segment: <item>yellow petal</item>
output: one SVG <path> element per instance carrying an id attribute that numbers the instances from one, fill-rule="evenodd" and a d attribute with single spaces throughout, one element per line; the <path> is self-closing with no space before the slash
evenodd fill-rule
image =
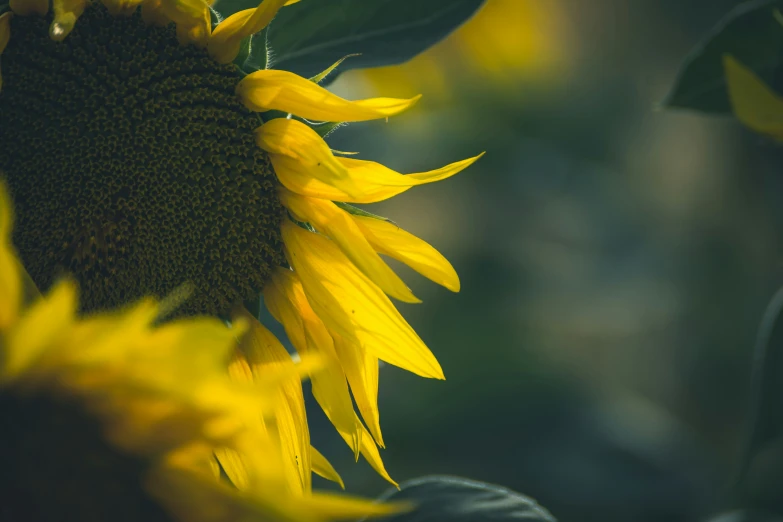
<path id="1" fill-rule="evenodd" d="M 336 186 L 342 191 L 358 198 L 362 193 L 360 187 L 356 186 L 345 167 L 333 154 L 324 140 L 312 129 L 304 123 L 292 119 L 278 118 L 270 121 L 255 130 L 256 144 L 269 153 L 276 173 L 281 181 L 286 176 L 285 169 L 292 168 L 304 174 L 309 179 L 317 179 L 329 185 Z"/>
<path id="2" fill-rule="evenodd" d="M 363 432 L 361 449 L 361 453 L 376 472 L 383 478 L 395 486 L 399 486 L 390 476 L 386 470 L 377 447 L 371 436 L 362 425 Z"/>
<path id="3" fill-rule="evenodd" d="M 757 132 L 769 135 L 778 140 L 783 140 L 783 99 L 766 85 L 749 69 L 730 56 L 724 56 L 724 65 L 730 96 L 734 111 L 738 119 L 749 128 Z"/>
<path id="4" fill-rule="evenodd" d="M 233 485 L 238 489 L 245 492 L 249 488 L 248 474 L 243 460 L 239 454 L 234 450 L 230 448 L 219 448 L 215 450 L 215 455 L 223 470 L 226 474 Z"/>
<path id="5" fill-rule="evenodd" d="M 203 23 L 205 13 L 209 14 L 209 5 L 203 0 L 157 0 L 157 8 L 161 10 L 169 20 L 177 25 L 194 26 Z"/>
<path id="6" fill-rule="evenodd" d="M 2 373 L 7 377 L 13 377 L 25 371 L 33 364 L 62 337 L 64 333 L 74 320 L 76 309 L 76 287 L 71 281 L 64 281 L 57 284 L 48 295 L 30 308 L 10 333 Z"/>
<path id="7" fill-rule="evenodd" d="M 475 157 L 453 163 L 439 169 L 427 172 L 403 175 L 375 162 L 339 157 L 335 159 L 344 170 L 345 176 L 336 181 L 332 178 L 321 176 L 317 177 L 312 174 L 311 170 L 287 158 L 272 158 L 274 168 L 280 182 L 291 191 L 307 196 L 336 201 L 367 204 L 382 201 L 402 193 L 414 186 L 440 181 L 454 175 L 468 167 L 484 154 Z"/>
<path id="8" fill-rule="evenodd" d="M 322 522 L 328 520 L 352 520 L 367 517 L 390 515 L 411 510 L 412 506 L 407 503 L 381 503 L 355 497 L 331 494 L 317 493 L 297 501 L 298 520 L 309 520 Z"/>
<path id="9" fill-rule="evenodd" d="M 354 101 L 346 100 L 330 92 L 312 81 L 287 71 L 267 69 L 254 72 L 244 77 L 237 86 L 237 93 L 247 108 L 259 112 L 275 110 L 293 114 L 309 120 L 346 122 L 363 121 L 384 118 L 395 115 L 407 109 L 417 102 L 420 96 L 409 99 L 376 98 Z"/>
<path id="10" fill-rule="evenodd" d="M 352 220 L 351 216 L 330 201 L 298 195 L 281 187 L 279 193 L 281 202 L 287 208 L 301 221 L 310 223 L 320 232 L 332 239 L 349 259 L 369 278 L 387 294 L 403 302 L 414 303 L 420 302 L 405 284 L 379 256 L 362 233 L 358 225 Z"/>
<path id="11" fill-rule="evenodd" d="M 342 489 L 346 489 L 342 479 L 330 462 L 317 450 L 311 446 L 311 459 L 313 472 L 326 479 L 339 484 Z"/>
<path id="12" fill-rule="evenodd" d="M 285 4 L 285 0 L 263 0 L 256 8 L 243 10 L 233 14 L 218 24 L 211 36 L 207 48 L 211 57 L 219 63 L 224 64 L 232 62 L 238 55 L 242 40 L 261 30 L 269 24 L 281 7 Z"/>
<path id="13" fill-rule="evenodd" d="M 353 219 L 369 242 L 377 252 L 393 258 L 406 264 L 424 276 L 454 292 L 458 292 L 460 288 L 460 283 L 458 275 L 447 259 L 428 243 L 402 229 L 393 223 L 379 219 L 364 216 L 352 215 Z"/>
<path id="14" fill-rule="evenodd" d="M 357 53 L 355 54 L 350 54 L 343 57 L 338 60 L 326 69 L 314 76 L 308 79 L 312 82 L 317 84 L 319 83 L 344 62 L 347 58 L 352 57 L 358 56 L 361 54 Z"/>
<path id="15" fill-rule="evenodd" d="M 191 26 L 181 25 L 176 25 L 176 31 L 178 42 L 183 46 L 191 44 L 202 49 L 206 47 L 209 39 L 209 35 L 211 30 L 211 26 L 209 20 L 204 23 L 200 23 Z M 208 12 L 204 15 L 209 16 Z"/>
<path id="16" fill-rule="evenodd" d="M 309 304 L 330 330 L 347 339 L 354 340 L 378 358 L 422 376 L 443 379 L 443 371 L 434 356 L 381 290 L 356 268 L 344 254 L 329 239 L 307 231 L 286 220 L 282 225 L 282 233 L 287 257 L 302 282 Z"/>
<path id="17" fill-rule="evenodd" d="M 384 444 L 380 427 L 378 403 L 378 389 L 379 369 L 378 358 L 370 354 L 363 348 L 356 343 L 347 341 L 337 334 L 333 334 L 335 348 L 351 388 L 352 393 L 362 416 L 376 442 L 380 446 L 384 448 Z"/>
<path id="18" fill-rule="evenodd" d="M 311 487 L 310 437 L 305 411 L 303 393 L 299 379 L 292 377 L 284 381 L 278 390 L 281 395 L 275 406 L 275 418 L 287 464 L 286 469 L 295 473 L 290 478 L 290 483 L 293 488 L 298 484 L 298 491 L 310 491 Z M 277 368 L 292 372 L 294 364 L 289 354 L 273 334 L 247 312 L 244 317 L 250 321 L 250 330 L 243 338 L 240 344 L 240 349 L 245 355 L 255 378 L 261 382 L 269 370 Z"/>
<path id="19" fill-rule="evenodd" d="M 287 0 L 285 4 L 284 5 L 286 6 L 294 4 L 300 1 L 301 0 Z"/>
<path id="20" fill-rule="evenodd" d="M 21 302 L 22 290 L 18 261 L 11 243 L 11 235 L 13 223 L 13 213 L 10 199 L 7 193 L 4 182 L 0 179 L 0 332 L 7 330 L 16 320 Z"/>
<path id="21" fill-rule="evenodd" d="M 53 0 L 54 20 L 50 26 L 49 33 L 50 38 L 56 41 L 61 41 L 71 32 L 77 20 L 83 12 L 87 4 L 87 0 Z"/>
<path id="22" fill-rule="evenodd" d="M 36 15 L 45 16 L 48 12 L 49 4 L 48 0 L 10 0 L 10 9 L 16 14 L 22 16 Z"/>
<path id="23" fill-rule="evenodd" d="M 300 282 L 291 271 L 280 268 L 276 270 L 264 288 L 264 298 L 266 306 L 274 318 L 283 325 L 290 340 L 300 354 L 317 353 L 325 359 L 325 366 L 322 370 L 311 375 L 313 395 L 329 419 L 358 457 L 360 446 L 360 426 L 356 422 L 353 406 L 343 370 L 334 348 L 332 340 L 321 319 L 317 316 L 308 303 Z"/>

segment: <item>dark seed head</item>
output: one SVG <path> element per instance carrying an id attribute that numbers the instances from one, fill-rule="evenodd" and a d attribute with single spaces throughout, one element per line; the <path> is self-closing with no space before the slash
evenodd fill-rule
<path id="1" fill-rule="evenodd" d="M 222 314 L 234 303 L 256 297 L 271 269 L 282 262 L 279 228 L 282 210 L 276 195 L 274 174 L 267 155 L 255 145 L 252 131 L 262 122 L 244 107 L 233 92 L 240 78 L 234 66 L 218 66 L 201 49 L 179 46 L 173 28 L 147 27 L 138 16 L 113 18 L 100 4 L 87 7 L 72 33 L 62 42 L 51 41 L 47 35 L 49 21 L 39 17 L 14 17 L 11 22 L 11 39 L 2 56 L 3 87 L 0 96 L 0 167 L 10 187 L 17 214 L 14 240 L 24 264 L 39 287 L 45 291 L 61 273 L 72 273 L 79 283 L 84 310 L 107 309 L 147 294 L 163 296 L 183 283 L 192 283 L 196 293 L 183 306 L 182 313 Z"/>
<path id="2" fill-rule="evenodd" d="M 23 395 L 5 390 L 0 396 L 0 428 L 3 433 L 3 445 L 0 451 L 0 488 L 4 494 L 0 508 L 0 521 L 47 522 L 51 521 L 112 522 L 172 522 L 155 500 L 149 497 L 143 486 L 148 470 L 148 462 L 120 451 L 104 440 L 101 426 L 77 404 L 64 397 L 52 398 Z"/>

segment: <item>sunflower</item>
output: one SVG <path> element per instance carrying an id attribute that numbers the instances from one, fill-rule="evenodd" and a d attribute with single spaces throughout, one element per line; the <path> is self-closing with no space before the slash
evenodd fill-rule
<path id="1" fill-rule="evenodd" d="M 399 507 L 371 503 L 358 499 L 311 493 L 309 486 L 292 486 L 287 447 L 296 447 L 298 424 L 284 414 L 297 387 L 302 396 L 298 374 L 309 368 L 297 368 L 281 346 L 265 342 L 270 334 L 259 325 L 238 317 L 230 328 L 216 318 L 186 318 L 155 327 L 153 323 L 166 306 L 148 298 L 124 311 L 77 317 L 76 285 L 68 279 L 56 283 L 49 294 L 27 307 L 22 304 L 21 268 L 10 244 L 11 212 L 4 186 L 0 186 L 0 407 L 2 414 L 3 447 L 0 483 L 3 493 L 0 520 L 164 521 L 175 520 L 199 522 L 242 520 L 322 520 L 390 513 Z M 214 453 L 242 458 L 243 483 L 241 491 L 220 480 Z M 252 366 L 258 380 L 232 379 L 226 370 L 230 358 L 232 367 Z M 322 456 L 313 450 L 315 469 L 329 478 L 340 479 Z M 297 449 L 309 456 L 310 447 Z M 238 351 L 237 337 L 243 337 Z"/>
<path id="2" fill-rule="evenodd" d="M 83 311 L 105 310 L 145 295 L 165 296 L 184 283 L 191 283 L 195 292 L 179 312 L 227 317 L 238 304 L 263 297 L 270 312 L 283 325 L 295 349 L 302 355 L 318 354 L 326 368 L 312 376 L 313 395 L 356 455 L 363 454 L 388 481 L 375 444 L 383 446 L 377 403 L 379 359 L 426 377 L 443 379 L 440 364 L 389 299 L 420 302 L 380 256 L 392 257 L 452 291 L 459 291 L 459 278 L 450 263 L 433 247 L 389 221 L 350 205 L 380 202 L 416 186 L 448 178 L 472 164 L 480 155 L 428 172 L 404 175 L 372 161 L 344 157 L 332 151 L 319 133 L 311 122 L 355 122 L 394 116 L 419 100 L 383 98 L 347 101 L 317 85 L 333 68 L 310 80 L 282 70 L 243 70 L 238 55 L 256 51 L 247 44 L 291 0 L 269 0 L 221 20 L 202 0 L 52 0 L 12 0 L 0 20 L 2 87 L 0 94 L 0 168 L 5 174 L 19 212 L 14 241 L 27 271 L 39 288 L 50 288 L 61 274 L 72 274 L 81 288 Z M 351 393 L 364 422 L 354 412 Z"/>

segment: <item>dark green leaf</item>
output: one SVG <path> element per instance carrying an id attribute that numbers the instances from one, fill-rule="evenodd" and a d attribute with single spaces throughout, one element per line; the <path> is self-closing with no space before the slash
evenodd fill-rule
<path id="1" fill-rule="evenodd" d="M 249 52 L 241 66 L 244 71 L 248 73 L 267 68 L 269 55 L 267 45 L 267 27 L 261 31 L 251 36 L 249 40 Z"/>
<path id="2" fill-rule="evenodd" d="M 743 479 L 752 463 L 754 456 L 773 440 L 783 434 L 783 319 L 783 287 L 773 297 L 765 312 L 761 322 L 754 351 L 754 355 L 750 413 L 750 430 L 743 461 L 738 478 Z"/>
<path id="3" fill-rule="evenodd" d="M 555 522 L 555 518 L 532 499 L 502 487 L 461 478 L 446 476 L 429 476 L 402 483 L 399 490 L 392 489 L 380 499 L 386 501 L 407 501 L 416 504 L 417 508 L 410 512 L 390 517 L 382 520 L 398 522 L 497 522 L 507 521 Z"/>
<path id="4" fill-rule="evenodd" d="M 693 109 L 713 113 L 731 113 L 731 106 L 725 80 L 722 59 L 723 55 L 730 54 L 755 72 L 769 84 L 773 84 L 783 62 L 783 27 L 775 16 L 775 11 L 783 5 L 782 0 L 756 0 L 739 5 L 731 11 L 706 38 L 689 54 L 680 70 L 674 86 L 664 101 L 665 106 Z"/>
<path id="5" fill-rule="evenodd" d="M 312 128 L 323 138 L 327 137 L 335 131 L 340 128 L 349 125 L 344 122 L 323 122 L 325 123 L 311 124 Z"/>
<path id="6" fill-rule="evenodd" d="M 213 11 L 217 12 L 222 20 L 239 11 L 252 8 L 256 8 L 260 4 L 261 0 L 215 0 L 212 6 Z"/>
<path id="7" fill-rule="evenodd" d="M 250 314 L 257 319 L 259 319 L 262 307 L 262 296 L 260 295 L 253 299 L 248 300 L 243 303 L 245 307 Z"/>
<path id="8" fill-rule="evenodd" d="M 269 28 L 269 42 L 274 55 L 274 68 L 289 70 L 307 78 L 314 76 L 347 55 L 357 53 L 362 54 L 346 61 L 339 70 L 397 64 L 406 61 L 444 38 L 476 12 L 484 0 L 304 0 L 281 10 Z M 243 0 L 223 0 L 227 2 L 240 2 Z"/>

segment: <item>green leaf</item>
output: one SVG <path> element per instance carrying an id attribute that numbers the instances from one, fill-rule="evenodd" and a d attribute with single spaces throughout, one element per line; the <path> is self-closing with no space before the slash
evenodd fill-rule
<path id="1" fill-rule="evenodd" d="M 325 122 L 323 123 L 311 123 L 311 127 L 324 139 L 338 129 L 344 127 L 349 124 L 345 122 Z"/>
<path id="2" fill-rule="evenodd" d="M 444 38 L 476 12 L 484 0 L 304 0 L 281 10 L 269 28 L 269 42 L 274 54 L 274 68 L 288 70 L 307 78 L 315 76 L 343 57 L 356 53 L 362 54 L 346 61 L 340 70 L 397 64 L 408 60 Z"/>
<path id="3" fill-rule="evenodd" d="M 382 519 L 389 522 L 492 522 L 515 521 L 538 522 L 556 522 L 555 518 L 545 509 L 530 498 L 505 488 L 498 486 L 456 477 L 444 476 L 428 476 L 401 483 L 399 490 L 391 489 L 379 499 L 385 501 L 409 501 L 418 506 L 413 511 Z"/>
<path id="4" fill-rule="evenodd" d="M 750 411 L 750 430 L 738 478 L 739 482 L 743 481 L 756 455 L 775 439 L 783 435 L 783 319 L 783 287 L 773 297 L 765 312 L 760 325 L 754 350 L 754 354 Z"/>
<path id="5" fill-rule="evenodd" d="M 261 0 L 215 0 L 211 7 L 213 11 L 217 12 L 222 20 L 233 14 L 242 10 L 259 7 Z"/>
<path id="6" fill-rule="evenodd" d="M 729 54 L 751 69 L 768 84 L 772 83 L 783 62 L 783 28 L 774 13 L 783 6 L 783 0 L 754 0 L 735 7 L 688 56 L 680 70 L 674 86 L 663 102 L 665 106 L 691 109 L 713 113 L 731 113 L 731 107 L 723 67 L 723 55 Z"/>
<path id="7" fill-rule="evenodd" d="M 241 67 L 245 72 L 250 73 L 267 68 L 269 55 L 267 44 L 267 28 L 266 28 L 254 34 L 249 38 L 249 51 Z"/>

